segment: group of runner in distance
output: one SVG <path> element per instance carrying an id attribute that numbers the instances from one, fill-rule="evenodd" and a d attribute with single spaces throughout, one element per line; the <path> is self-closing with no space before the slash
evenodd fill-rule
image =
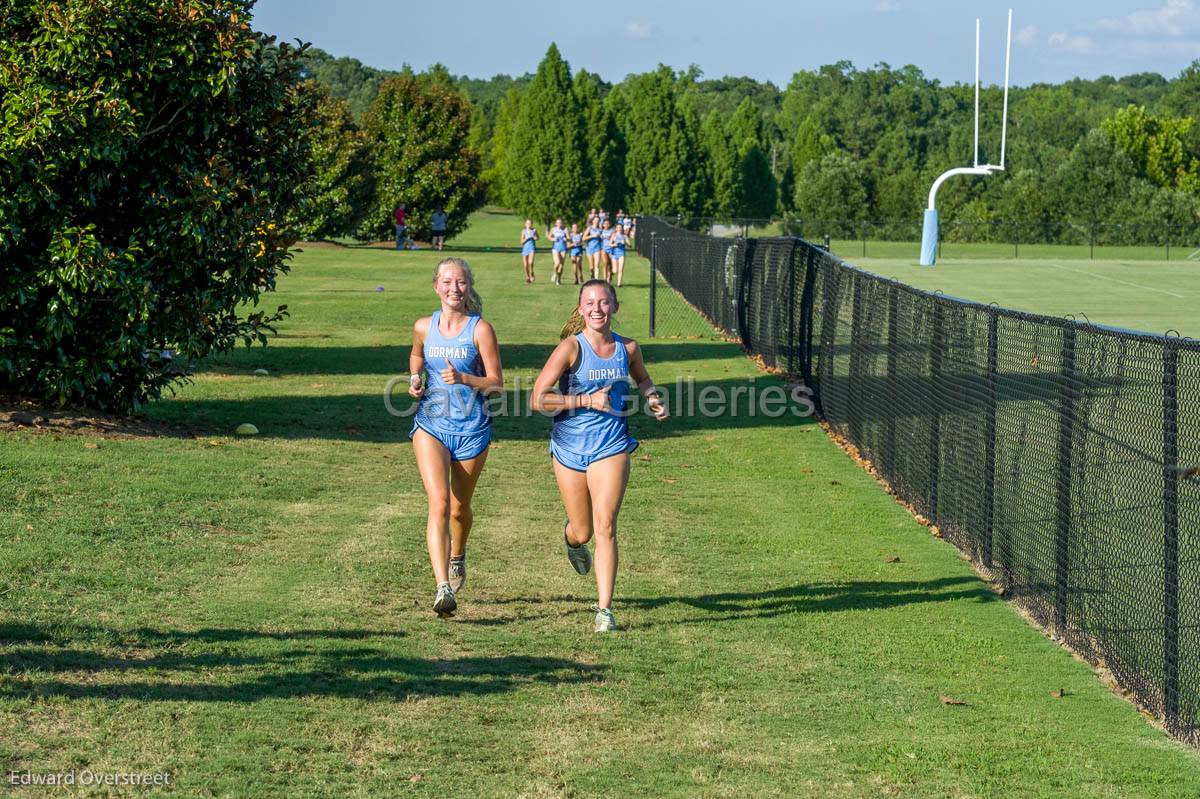
<path id="1" fill-rule="evenodd" d="M 583 227 L 573 222 L 569 230 L 564 227 L 562 218 L 558 218 L 547 233 L 554 261 L 553 283 L 561 285 L 566 257 L 570 256 L 576 285 L 584 283 L 583 257 L 586 252 L 591 279 L 603 279 L 620 287 L 622 283 L 626 247 L 630 245 L 635 232 L 636 221 L 620 208 L 612 219 L 604 209 L 593 209 L 589 211 Z M 526 219 L 520 234 L 520 241 L 526 283 L 535 283 L 534 262 L 539 234 L 531 219 Z"/>
<path id="2" fill-rule="evenodd" d="M 581 285 L 577 304 L 533 387 L 533 410 L 554 414 L 549 450 L 566 517 L 562 532 L 566 557 L 581 576 L 594 569 L 598 594 L 594 630 L 605 633 L 618 627 L 611 607 L 618 563 L 617 519 L 630 473 L 631 453 L 639 446 L 628 430 L 629 392 L 632 387 L 646 398 L 648 412 L 661 422 L 667 418 L 666 409 L 648 373 L 638 344 L 612 331 L 613 318 L 619 307 L 616 290 L 606 277 L 614 272 L 620 281 L 624 257 L 623 249 L 633 223 L 622 215 L 618 224 L 607 223 L 613 256 L 593 269 L 593 277 L 584 281 L 576 259 L 576 282 Z M 410 357 L 409 394 L 419 401 L 410 437 L 428 500 L 427 547 L 437 588 L 433 608 L 439 616 L 453 615 L 466 579 L 466 547 L 473 521 L 471 502 L 476 484 L 487 458 L 492 426 L 484 397 L 503 391 L 504 379 L 496 330 L 482 318 L 482 305 L 469 264 L 459 258 L 445 258 L 435 268 L 433 286 L 441 308 L 415 322 Z M 582 237 L 566 239 L 570 249 L 582 249 Z M 533 282 L 532 263 L 529 255 L 526 281 Z M 594 557 L 586 545 L 595 540 Z"/>

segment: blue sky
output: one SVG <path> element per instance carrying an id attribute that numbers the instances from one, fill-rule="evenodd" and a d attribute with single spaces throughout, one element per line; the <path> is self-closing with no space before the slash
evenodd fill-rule
<path id="1" fill-rule="evenodd" d="M 863 68 L 882 61 L 897 66 L 911 63 L 942 82 L 972 81 L 975 16 L 983 18 L 983 82 L 1001 83 L 1007 2 L 934 0 L 839 0 L 835 2 L 766 2 L 762 0 L 568 3 L 539 0 L 520 2 L 402 2 L 387 0 L 260 0 L 255 11 L 255 27 L 289 40 L 299 38 L 339 56 L 353 56 L 374 67 L 396 69 L 406 62 L 419 70 L 439 61 L 453 73 L 485 78 L 498 73 L 532 73 L 550 42 L 555 41 L 573 69 L 586 68 L 613 82 L 664 63 L 680 69 L 696 62 L 707 77 L 746 75 L 785 86 L 794 72 L 845 59 Z M 1172 78 L 1200 54 L 1200 0 L 1042 0 L 1022 5 L 1014 0 L 1013 82 L 1017 85 L 1153 71 Z"/>

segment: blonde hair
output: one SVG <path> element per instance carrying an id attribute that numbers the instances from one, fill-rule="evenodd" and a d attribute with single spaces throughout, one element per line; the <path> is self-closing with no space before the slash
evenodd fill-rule
<path id="1" fill-rule="evenodd" d="M 571 315 L 560 331 L 560 341 L 584 331 L 585 326 L 584 317 L 579 313 L 578 300 L 576 306 L 573 310 Z M 581 286 L 579 294 L 581 300 L 583 291 L 587 288 L 593 286 L 603 286 L 607 288 L 614 302 L 619 305 L 615 288 L 608 281 L 601 279 L 590 279 Z"/>
<path id="2" fill-rule="evenodd" d="M 468 281 L 468 289 L 465 304 L 465 308 L 468 313 L 482 316 L 483 302 L 475 287 L 473 272 L 466 260 L 456 257 L 447 257 L 439 262 L 435 268 L 433 277 L 435 284 L 444 266 L 456 266 L 462 270 Z"/>

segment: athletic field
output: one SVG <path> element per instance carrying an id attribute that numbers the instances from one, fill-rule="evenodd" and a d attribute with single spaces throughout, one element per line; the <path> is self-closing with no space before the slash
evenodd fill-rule
<path id="1" fill-rule="evenodd" d="M 1133 260 L 1088 260 L 1057 257 L 992 260 L 972 258 L 943 259 L 931 268 L 918 265 L 915 258 L 862 258 L 847 254 L 845 260 L 864 269 L 930 290 L 986 303 L 993 302 L 1006 307 L 1058 316 L 1073 315 L 1076 319 L 1158 333 L 1172 330 L 1191 337 L 1200 337 L 1200 318 L 1195 311 L 1200 299 L 1200 262 Z"/>
<path id="2" fill-rule="evenodd" d="M 277 296 L 293 313 L 272 345 L 212 361 L 174 398 L 149 408 L 149 424 L 102 434 L 5 432 L 0 447 L 0 759 L 19 774 L 165 772 L 180 796 L 368 796 L 1191 797 L 1200 783 L 1200 754 L 1170 740 L 1081 663 L 1029 625 L 983 584 L 953 548 L 933 537 L 806 419 L 737 415 L 631 422 L 641 441 L 620 522 L 621 568 L 614 607 L 622 632 L 602 637 L 590 632 L 595 583 L 572 572 L 561 546 L 562 511 L 546 450 L 549 421 L 533 415 L 503 418 L 476 496 L 468 579 L 455 620 L 437 620 L 424 541 L 425 501 L 406 435 L 410 424 L 384 412 L 385 381 L 406 371 L 411 321 L 436 306 L 429 284 L 437 254 L 324 246 L 299 253 Z M 498 330 L 508 385 L 530 386 L 576 298 L 573 288 L 548 285 L 550 257 L 538 256 L 538 284 L 524 286 L 517 254 L 470 252 L 487 314 Z M 688 377 L 721 390 L 773 383 L 732 345 L 714 341 L 646 342 L 649 371 L 663 385 Z M 640 338 L 646 329 L 646 262 L 632 256 L 616 330 Z M 948 294 L 994 273 L 944 265 L 933 274 Z M 483 218 L 471 246 L 487 246 L 489 224 L 515 242 L 519 222 Z M 260 427 L 256 439 L 230 435 L 241 421 Z M 1052 289 L 1014 288 L 1050 303 Z M 907 278 L 903 265 L 865 267 Z M 46 788 L 15 787 L 15 795 L 43 796 Z M 77 785 L 54 795 L 103 794 Z"/>

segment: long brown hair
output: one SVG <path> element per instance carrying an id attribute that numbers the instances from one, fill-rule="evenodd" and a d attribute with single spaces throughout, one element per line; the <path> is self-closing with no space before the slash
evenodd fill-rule
<path id="1" fill-rule="evenodd" d="M 447 265 L 459 267 L 467 277 L 468 283 L 468 291 L 464 305 L 466 311 L 470 314 L 476 314 L 482 316 L 483 302 L 475 287 L 473 272 L 466 260 L 456 257 L 447 257 L 440 261 L 435 268 L 433 278 L 436 283 L 442 267 Z"/>
<path id="2" fill-rule="evenodd" d="M 615 288 L 611 283 L 602 279 L 595 278 L 582 283 L 576 305 L 571 315 L 560 331 L 560 341 L 583 331 L 585 327 L 584 317 L 579 313 L 578 307 L 584 290 L 592 286 L 604 286 L 609 292 L 615 304 L 619 305 Z"/>

